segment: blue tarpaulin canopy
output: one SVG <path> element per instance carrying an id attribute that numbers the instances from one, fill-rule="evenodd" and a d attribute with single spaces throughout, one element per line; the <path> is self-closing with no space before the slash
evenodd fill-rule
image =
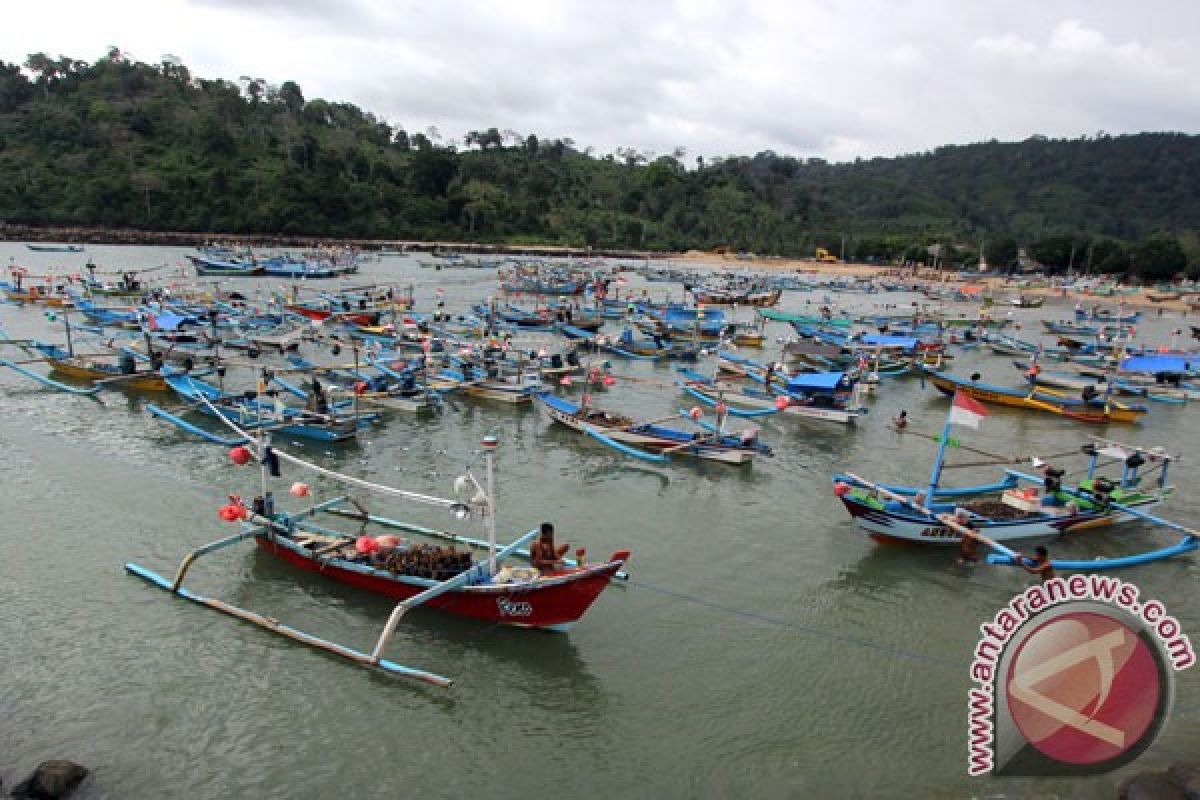
<path id="1" fill-rule="evenodd" d="M 152 329 L 171 331 L 177 330 L 182 324 L 195 322 L 195 318 L 190 316 L 186 316 L 168 312 L 154 314 Z"/>
<path id="2" fill-rule="evenodd" d="M 1200 354 L 1168 354 L 1166 355 L 1152 355 L 1134 356 L 1127 358 L 1121 362 L 1120 369 L 1127 372 L 1155 373 L 1185 373 L 1200 368 Z"/>
<path id="3" fill-rule="evenodd" d="M 876 335 L 863 335 L 857 342 L 869 346 L 891 348 L 898 348 L 908 350 L 915 349 L 919 343 L 919 339 L 914 337 L 891 335 Z"/>
<path id="4" fill-rule="evenodd" d="M 805 373 L 789 378 L 787 385 L 789 391 L 795 392 L 818 391 L 831 391 L 837 388 L 844 376 L 844 372 L 820 372 L 818 373 Z"/>

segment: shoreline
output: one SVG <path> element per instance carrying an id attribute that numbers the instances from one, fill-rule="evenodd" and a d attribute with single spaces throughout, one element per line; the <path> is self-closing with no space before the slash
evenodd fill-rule
<path id="1" fill-rule="evenodd" d="M 862 278 L 888 275 L 923 285 L 970 284 L 983 286 L 999 305 L 1004 305 L 1006 293 L 1108 306 L 1122 305 L 1142 309 L 1157 309 L 1188 314 L 1191 310 L 1186 300 L 1154 302 L 1147 295 L 1155 290 L 1141 287 L 1136 293 L 1117 297 L 1099 297 L 1071 292 L 1064 298 L 1059 287 L 1020 288 L 1013 279 L 982 275 L 978 280 L 963 280 L 958 272 L 929 270 L 850 262 L 829 263 L 805 258 L 748 256 L 692 250 L 684 252 L 664 252 L 543 245 L 320 237 L 303 235 L 232 234 L 178 231 L 150 231 L 128 228 L 46 226 L 0 223 L 0 242 L 196 247 L 218 240 L 250 246 L 285 248 L 353 247 L 368 251 L 391 250 L 407 253 L 432 253 L 444 250 L 471 255 L 508 255 L 546 257 L 603 258 L 660 262 L 674 269 L 707 269 L 735 271 L 802 273 Z"/>

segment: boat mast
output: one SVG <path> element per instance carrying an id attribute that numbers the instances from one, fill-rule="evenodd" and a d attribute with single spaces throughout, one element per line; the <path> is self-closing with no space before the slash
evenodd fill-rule
<path id="1" fill-rule="evenodd" d="M 488 564 L 489 574 L 496 575 L 496 531 L 494 481 L 494 452 L 498 445 L 498 440 L 495 436 L 488 435 L 481 441 L 485 453 L 486 469 L 486 486 L 487 506 L 485 511 L 488 539 Z"/>
<path id="2" fill-rule="evenodd" d="M 72 335 L 72 331 L 70 321 L 69 312 L 64 308 L 62 315 L 65 327 L 66 342 L 68 355 L 73 357 L 74 355 Z"/>
<path id="3" fill-rule="evenodd" d="M 939 446 L 931 473 L 927 496 L 925 504 L 926 508 L 932 508 L 935 494 L 938 486 L 946 452 L 950 438 L 952 422 L 953 402 L 947 416 L 940 439 Z"/>

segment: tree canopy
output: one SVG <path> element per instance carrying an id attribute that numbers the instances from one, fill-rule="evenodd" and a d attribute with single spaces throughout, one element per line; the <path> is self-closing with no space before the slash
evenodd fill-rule
<path id="1" fill-rule="evenodd" d="M 459 141 L 446 141 L 436 129 L 410 130 L 347 103 L 307 97 L 293 80 L 275 86 L 248 76 L 236 82 L 198 78 L 172 55 L 147 65 L 113 48 L 94 63 L 36 53 L 22 65 L 0 63 L 0 219 L 13 223 L 395 239 L 443 239 L 667 250 L 723 248 L 789 256 L 810 255 L 817 246 L 863 260 L 923 259 L 935 243 L 959 263 L 973 263 L 982 240 L 989 265 L 1015 263 L 1019 247 L 1051 269 L 1077 268 L 1162 279 L 1200 261 L 1200 137 L 1175 133 L 996 142 L 940 147 L 933 152 L 836 164 L 770 153 L 686 161 L 683 147 L 662 155 L 624 147 L 600 156 L 570 140 L 482 125 Z"/>

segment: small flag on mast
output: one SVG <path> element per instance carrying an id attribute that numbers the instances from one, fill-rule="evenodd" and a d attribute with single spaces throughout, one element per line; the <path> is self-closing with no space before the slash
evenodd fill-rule
<path id="1" fill-rule="evenodd" d="M 950 413 L 949 420 L 950 424 L 956 424 L 978 429 L 981 422 L 987 415 L 986 409 L 982 404 L 960 391 L 956 391 Z"/>

